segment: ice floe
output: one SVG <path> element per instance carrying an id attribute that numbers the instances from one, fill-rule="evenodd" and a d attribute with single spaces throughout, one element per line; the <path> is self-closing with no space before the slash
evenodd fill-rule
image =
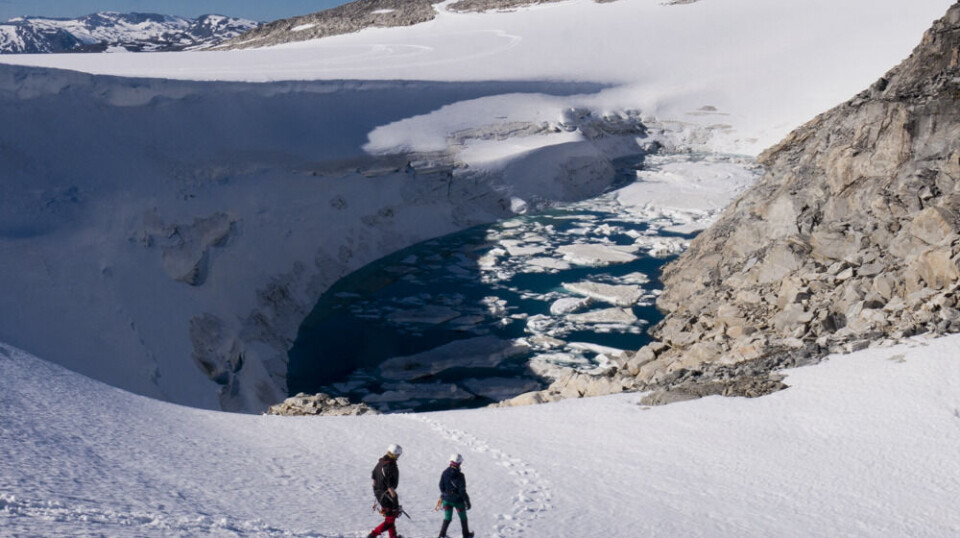
<path id="1" fill-rule="evenodd" d="M 643 290 L 640 286 L 634 285 L 615 285 L 593 282 L 581 282 L 577 283 L 563 283 L 562 287 L 572 293 L 622 307 L 629 307 L 635 305 L 641 298 L 644 294 Z"/>
<path id="2" fill-rule="evenodd" d="M 505 340 L 492 336 L 483 336 L 475 338 L 455 341 L 419 354 L 389 359 L 380 364 L 379 373 L 384 379 L 399 380 L 412 380 L 428 377 L 453 368 L 496 368 L 506 359 L 523 355 L 529 352 L 529 348 L 521 342 Z"/>
<path id="3" fill-rule="evenodd" d="M 557 248 L 557 252 L 563 254 L 564 259 L 573 264 L 585 266 L 601 267 L 613 264 L 619 264 L 631 262 L 639 258 L 636 254 L 637 248 L 632 246 L 608 245 L 591 243 L 584 244 L 563 245 Z"/>

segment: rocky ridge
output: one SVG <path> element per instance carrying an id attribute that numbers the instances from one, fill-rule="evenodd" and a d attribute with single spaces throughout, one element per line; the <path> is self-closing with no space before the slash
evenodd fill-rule
<path id="1" fill-rule="evenodd" d="M 637 351 L 612 358 L 617 365 L 600 375 L 573 374 L 557 381 L 546 391 L 523 395 L 502 405 L 512 405 L 631 390 L 648 390 L 647 403 L 661 403 L 711 394 L 756 396 L 782 388 L 776 369 L 816 362 L 829 353 L 850 352 L 916 335 L 960 333 L 960 108 L 960 2 L 929 30 L 910 57 L 856 97 L 799 128 L 759 158 L 767 171 L 761 180 L 728 208 L 717 223 L 695 239 L 687 252 L 666 268 L 663 275 L 664 291 L 657 304 L 667 315 L 651 332 L 657 341 Z"/>
<path id="2" fill-rule="evenodd" d="M 311 14 L 279 20 L 263 25 L 221 45 L 218 49 L 236 49 L 271 46 L 291 42 L 303 41 L 356 32 L 371 27 L 391 27 L 410 26 L 434 19 L 436 15 L 433 5 L 443 0 L 358 0 L 343 5 Z"/>
<path id="3" fill-rule="evenodd" d="M 356 32 L 372 27 L 395 27 L 410 26 L 433 20 L 437 12 L 434 6 L 445 0 L 356 0 L 337 7 L 306 15 L 275 21 L 261 26 L 220 45 L 217 49 L 237 49 L 272 46 L 287 43 L 317 39 Z M 558 2 L 564 0 L 459 0 L 444 7 L 451 12 L 479 12 L 515 9 L 538 4 Z M 607 3 L 617 0 L 594 0 L 598 3 Z"/>

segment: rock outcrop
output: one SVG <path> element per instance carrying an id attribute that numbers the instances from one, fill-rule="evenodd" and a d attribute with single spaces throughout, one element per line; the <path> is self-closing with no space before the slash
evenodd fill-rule
<path id="1" fill-rule="evenodd" d="M 340 6 L 315 13 L 271 22 L 241 35 L 218 48 L 232 49 L 270 46 L 285 43 L 309 40 L 356 32 L 371 27 L 387 27 L 410 26 L 434 19 L 436 15 L 433 5 L 443 0 L 357 0 Z"/>
<path id="2" fill-rule="evenodd" d="M 830 352 L 849 352 L 923 333 L 938 334 L 960 332 L 960 42 L 960 6 L 958 2 L 935 24 L 909 58 L 855 98 L 805 124 L 759 158 L 767 174 L 727 209 L 718 222 L 694 240 L 689 249 L 663 272 L 664 291 L 657 304 L 667 315 L 651 332 L 658 341 L 619 361 L 620 369 L 601 378 L 562 380 L 537 399 L 554 399 L 575 384 L 582 396 L 628 390 L 651 390 L 653 403 L 707 394 L 757 395 L 783 387 L 770 372 L 782 367 L 815 362 Z"/>
<path id="3" fill-rule="evenodd" d="M 287 399 L 280 403 L 269 407 L 267 414 L 272 415 L 301 416 L 320 415 L 351 416 L 367 414 L 379 414 L 377 411 L 362 403 L 353 405 L 345 396 L 336 398 L 324 393 L 312 395 L 301 393 Z"/>

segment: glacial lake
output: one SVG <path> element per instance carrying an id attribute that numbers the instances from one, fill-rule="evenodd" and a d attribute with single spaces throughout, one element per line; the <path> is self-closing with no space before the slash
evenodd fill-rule
<path id="1" fill-rule="evenodd" d="M 526 392 L 544 388 L 558 375 L 569 369 L 587 371 L 600 368 L 619 350 L 636 350 L 649 341 L 647 330 L 663 318 L 653 304 L 659 292 L 660 268 L 676 256 L 652 256 L 648 245 L 664 239 L 683 244 L 691 237 L 652 230 L 646 222 L 586 202 L 536 215 L 515 217 L 495 224 L 480 226 L 408 247 L 368 265 L 343 278 L 324 293 L 304 323 L 289 354 L 288 379 L 290 394 L 324 392 L 364 402 L 384 411 L 431 410 L 482 406 Z"/>

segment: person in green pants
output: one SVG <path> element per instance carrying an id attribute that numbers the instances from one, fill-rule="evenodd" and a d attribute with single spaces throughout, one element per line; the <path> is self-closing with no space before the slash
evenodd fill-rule
<path id="1" fill-rule="evenodd" d="M 447 538 L 446 532 L 451 522 L 453 510 L 456 509 L 461 525 L 463 538 L 472 538 L 475 534 L 469 530 L 467 512 L 472 507 L 466 487 L 466 480 L 460 468 L 463 461 L 461 454 L 452 454 L 450 458 L 449 466 L 443 471 L 439 484 L 441 496 L 438 507 L 442 506 L 444 510 L 444 518 L 440 532 L 439 538 Z"/>

